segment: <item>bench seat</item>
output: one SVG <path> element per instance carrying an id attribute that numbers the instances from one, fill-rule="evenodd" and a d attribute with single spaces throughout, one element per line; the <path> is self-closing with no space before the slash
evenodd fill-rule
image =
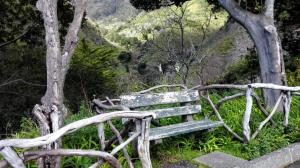
<path id="1" fill-rule="evenodd" d="M 186 122 L 165 126 L 153 128 L 150 128 L 149 136 L 149 140 L 153 140 L 160 139 L 164 138 L 178 135 L 188 133 L 212 128 L 223 125 L 223 123 L 219 121 L 212 121 L 207 119 L 203 119 L 205 120 Z"/>

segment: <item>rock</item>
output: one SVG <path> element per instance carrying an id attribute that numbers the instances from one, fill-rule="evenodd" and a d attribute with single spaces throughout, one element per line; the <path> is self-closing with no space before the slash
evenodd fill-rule
<path id="1" fill-rule="evenodd" d="M 237 166 L 244 165 L 248 163 L 248 161 L 242 159 L 225 153 L 216 151 L 218 152 L 213 152 L 206 155 L 204 155 L 194 159 L 194 161 L 195 161 L 205 166 L 207 166 L 213 168 L 233 168 Z"/>
<path id="2" fill-rule="evenodd" d="M 198 168 L 198 167 L 192 164 L 187 161 L 181 161 L 174 163 L 170 163 L 163 166 L 163 168 Z"/>

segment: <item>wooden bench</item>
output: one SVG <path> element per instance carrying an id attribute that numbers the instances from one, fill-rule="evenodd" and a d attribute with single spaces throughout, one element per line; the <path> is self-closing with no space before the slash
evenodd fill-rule
<path id="1" fill-rule="evenodd" d="M 154 112 L 156 115 L 156 119 L 168 118 L 169 117 L 182 116 L 182 121 L 179 123 L 165 126 L 155 127 L 150 127 L 151 118 L 144 119 L 142 123 L 137 123 L 136 125 L 137 129 L 141 130 L 142 134 L 138 141 L 137 149 L 142 163 L 142 167 L 152 167 L 150 158 L 149 145 L 150 145 L 149 141 L 153 140 L 157 140 L 169 137 L 193 132 L 212 128 L 223 125 L 223 123 L 219 121 L 212 121 L 208 119 L 197 121 L 193 120 L 193 115 L 201 112 L 201 108 L 199 100 L 200 100 L 198 91 L 191 90 L 189 91 L 169 92 L 161 93 L 134 94 L 132 95 L 124 95 L 120 97 L 121 105 L 129 108 L 132 110 L 141 110 L 145 107 L 149 108 L 150 107 L 157 108 L 158 105 L 171 104 L 176 107 L 145 110 L 145 112 Z"/>

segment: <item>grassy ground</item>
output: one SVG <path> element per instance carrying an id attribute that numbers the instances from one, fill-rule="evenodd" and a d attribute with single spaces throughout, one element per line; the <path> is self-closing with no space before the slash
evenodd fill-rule
<path id="1" fill-rule="evenodd" d="M 249 160 L 256 158 L 265 154 L 286 146 L 291 143 L 300 141 L 300 112 L 296 110 L 300 108 L 300 99 L 295 97 L 292 101 L 292 105 L 290 115 L 290 125 L 288 130 L 284 130 L 282 123 L 282 114 L 277 114 L 274 118 L 277 126 L 273 127 L 269 124 L 264 128 L 256 139 L 251 141 L 249 144 L 244 144 L 233 138 L 224 128 L 220 127 L 210 131 L 197 132 L 194 139 L 189 135 L 184 135 L 170 138 L 166 138 L 162 144 L 155 145 L 151 145 L 151 155 L 154 168 L 155 167 L 160 167 L 167 163 L 172 163 L 183 160 L 192 161 L 193 158 L 218 150 L 227 153 Z M 92 149 L 99 150 L 99 145 L 97 137 L 97 130 L 95 126 L 91 126 L 79 130 L 73 134 L 65 136 L 63 143 L 63 148 Z M 228 102 L 222 105 L 220 112 L 226 123 L 235 131 L 241 135 L 242 134 L 241 123 L 245 107 L 245 98 L 241 98 L 236 100 Z M 28 138 L 38 136 L 37 126 L 30 119 L 23 119 L 22 130 L 13 137 L 18 138 Z M 86 167 L 96 161 L 85 157 L 68 157 L 63 160 L 64 167 Z M 87 108 L 82 107 L 81 112 L 70 116 L 66 119 L 66 124 L 95 115 L 87 110 Z M 251 116 L 251 130 L 254 130 L 264 118 L 264 117 L 257 108 L 254 108 Z M 201 102 L 203 114 L 196 116 L 197 120 L 203 118 L 205 114 L 209 113 L 211 109 L 205 102 Z M 174 118 L 170 119 L 164 119 L 162 123 L 167 124 L 177 122 L 180 118 Z M 119 159 L 122 164 L 126 165 L 125 158 L 120 154 Z M 213 100 L 216 100 L 221 96 L 216 93 L 212 95 Z M 121 124 L 119 120 L 113 123 L 120 128 Z M 106 137 L 112 136 L 107 127 Z M 139 160 L 134 163 L 139 167 Z M 130 154 L 132 152 L 130 146 L 128 148 Z M 30 164 L 30 167 L 35 167 Z M 106 165 L 102 167 L 108 167 Z"/>

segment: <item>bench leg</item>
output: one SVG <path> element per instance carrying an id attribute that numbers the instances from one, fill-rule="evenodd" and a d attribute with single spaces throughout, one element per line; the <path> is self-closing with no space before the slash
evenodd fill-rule
<path id="1" fill-rule="evenodd" d="M 138 138 L 138 152 L 141 163 L 143 168 L 152 168 L 151 158 L 150 157 L 150 147 L 149 134 L 150 124 L 151 118 L 145 118 L 147 119 L 143 119 L 141 125 L 141 134 Z"/>

